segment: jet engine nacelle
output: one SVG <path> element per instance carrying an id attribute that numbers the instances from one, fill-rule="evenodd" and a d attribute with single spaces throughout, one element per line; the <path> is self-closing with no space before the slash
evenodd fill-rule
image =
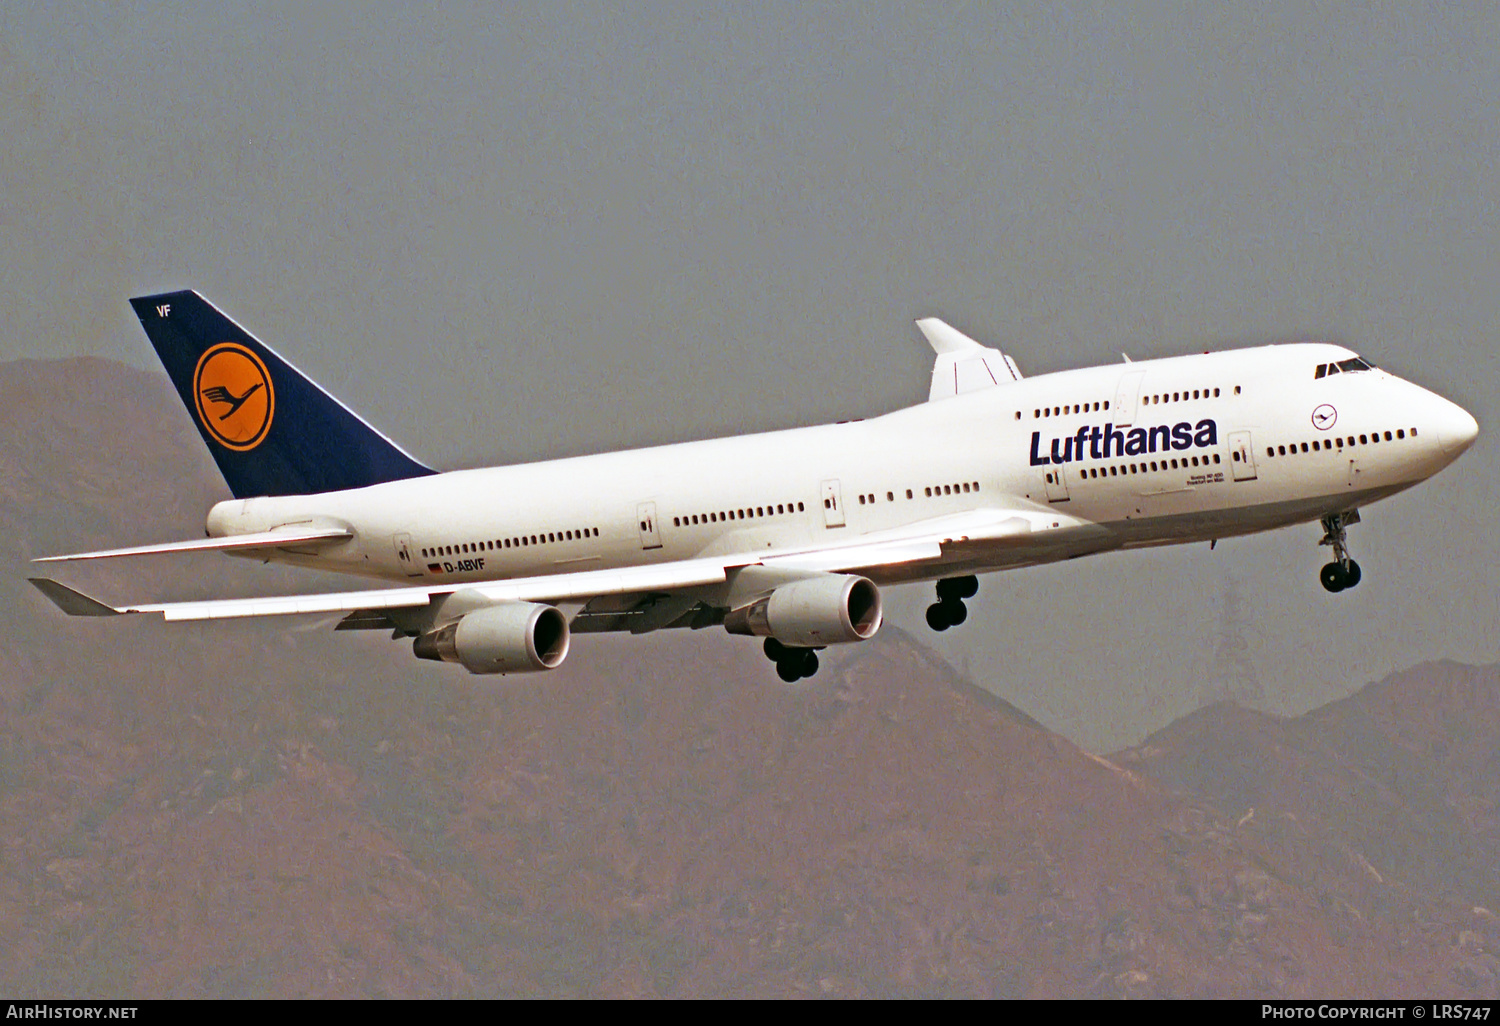
<path id="1" fill-rule="evenodd" d="M 554 669 L 564 661 L 570 646 L 570 634 L 566 617 L 555 607 L 531 603 L 507 602 L 474 610 L 436 630 L 421 636 L 414 642 L 414 653 L 419 658 L 460 663 L 473 674 L 526 673 Z"/>
<path id="2" fill-rule="evenodd" d="M 730 612 L 725 619 L 725 627 L 731 633 L 772 637 L 786 645 L 812 647 L 866 640 L 874 635 L 882 623 L 882 598 L 876 585 L 865 577 L 829 574 L 791 582 L 777 587 L 767 596 Z"/>

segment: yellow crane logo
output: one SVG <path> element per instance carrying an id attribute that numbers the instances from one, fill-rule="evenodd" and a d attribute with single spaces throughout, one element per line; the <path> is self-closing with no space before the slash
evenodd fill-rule
<path id="1" fill-rule="evenodd" d="M 232 342 L 224 342 L 212 347 L 201 356 L 195 372 L 194 391 L 198 419 L 208 434 L 225 447 L 239 451 L 250 451 L 264 440 L 272 422 L 275 400 L 271 378 L 263 361 L 246 346 Z"/>

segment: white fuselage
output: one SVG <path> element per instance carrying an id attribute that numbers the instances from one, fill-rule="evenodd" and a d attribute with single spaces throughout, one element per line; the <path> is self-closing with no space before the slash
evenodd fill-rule
<path id="1" fill-rule="evenodd" d="M 1474 437 L 1474 418 L 1440 396 L 1378 369 L 1315 377 L 1315 368 L 1355 356 L 1347 348 L 1322 344 L 1293 344 L 1105 366 L 1042 375 L 945 398 L 867 420 L 497 468 L 459 471 L 343 492 L 220 502 L 208 516 L 211 536 L 259 532 L 291 524 L 328 523 L 351 528 L 351 540 L 304 554 L 275 553 L 276 560 L 397 581 L 446 584 L 614 568 L 710 556 L 810 548 L 949 515 L 990 508 L 1054 510 L 1102 528 L 1058 546 L 957 545 L 939 563 L 870 574 L 881 581 L 927 579 L 1048 561 L 1106 549 L 1205 540 L 1270 529 L 1358 507 L 1418 483 L 1453 461 Z"/>

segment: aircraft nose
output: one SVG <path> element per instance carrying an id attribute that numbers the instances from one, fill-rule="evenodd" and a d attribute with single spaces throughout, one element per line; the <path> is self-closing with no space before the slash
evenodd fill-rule
<path id="1" fill-rule="evenodd" d="M 1437 426 L 1439 444 L 1445 452 L 1454 457 L 1468 449 L 1476 439 L 1478 432 L 1477 420 L 1467 411 L 1453 403 L 1447 403 Z"/>

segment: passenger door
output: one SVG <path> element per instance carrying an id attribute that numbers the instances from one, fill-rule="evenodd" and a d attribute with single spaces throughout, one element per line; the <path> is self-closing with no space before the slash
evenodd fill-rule
<path id="1" fill-rule="evenodd" d="M 637 505 L 637 518 L 642 550 L 657 549 L 663 547 L 657 522 L 656 507 L 654 502 L 644 502 Z"/>
<path id="2" fill-rule="evenodd" d="M 1136 421 L 1136 412 L 1145 371 L 1129 371 L 1124 374 L 1119 382 L 1111 419 L 1116 427 L 1133 425 Z"/>
<path id="3" fill-rule="evenodd" d="M 422 576 L 424 571 L 421 565 L 416 559 L 410 533 L 398 533 L 393 536 L 393 542 L 398 561 L 406 575 L 410 577 Z"/>
<path id="4" fill-rule="evenodd" d="M 1062 465 L 1055 465 L 1044 470 L 1044 477 L 1047 495 L 1050 502 L 1056 502 L 1069 501 L 1070 497 L 1064 478 L 1064 472 Z"/>
<path id="5" fill-rule="evenodd" d="M 829 528 L 841 527 L 845 526 L 846 521 L 842 506 L 840 482 L 836 478 L 822 481 L 821 486 L 822 501 L 825 512 L 825 526 Z"/>
<path id="6" fill-rule="evenodd" d="M 1254 461 L 1250 431 L 1239 431 L 1228 433 L 1233 481 L 1253 480 L 1258 477 Z"/>

